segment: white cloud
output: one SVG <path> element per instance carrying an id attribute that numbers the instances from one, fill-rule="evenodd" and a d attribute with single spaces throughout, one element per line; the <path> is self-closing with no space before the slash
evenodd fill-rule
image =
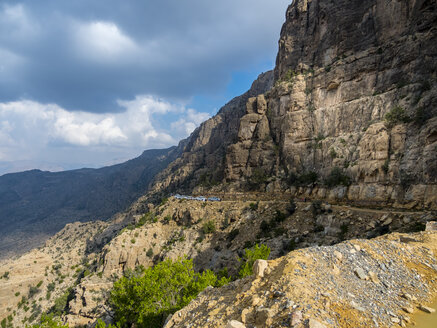
<path id="1" fill-rule="evenodd" d="M 74 41 L 74 45 L 78 54 L 83 57 L 97 61 L 105 60 L 106 61 L 113 61 L 121 59 L 125 60 L 129 56 L 137 52 L 137 46 L 133 40 L 128 36 L 124 34 L 116 24 L 112 22 L 100 21 L 96 21 L 94 22 L 85 23 L 74 22 L 72 28 Z"/>
<path id="2" fill-rule="evenodd" d="M 129 149 L 138 153 L 145 149 L 167 147 L 175 144 L 194 130 L 201 122 L 210 116 L 206 113 L 199 113 L 192 109 L 187 109 L 183 106 L 150 96 L 139 96 L 129 101 L 119 100 L 119 105 L 126 110 L 121 113 L 112 113 L 100 114 L 77 111 L 70 112 L 54 104 L 42 104 L 27 100 L 5 103 L 0 103 L 0 152 L 3 160 L 42 160 L 40 153 L 49 153 L 55 157 L 59 147 L 66 148 L 81 148 L 89 151 L 96 147 L 115 154 L 118 150 Z M 158 124 L 161 119 L 166 124 Z"/>
<path id="3" fill-rule="evenodd" d="M 178 120 L 172 123 L 171 124 L 171 129 L 178 132 L 179 133 L 183 134 L 187 134 L 191 133 L 194 129 L 204 121 L 208 119 L 211 116 L 207 113 L 201 113 L 197 112 L 193 109 L 188 109 L 185 113 L 186 115 Z"/>

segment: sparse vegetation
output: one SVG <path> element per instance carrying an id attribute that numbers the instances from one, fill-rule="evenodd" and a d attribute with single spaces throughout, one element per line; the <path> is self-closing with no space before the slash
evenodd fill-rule
<path id="1" fill-rule="evenodd" d="M 53 314 L 49 315 L 42 314 L 40 322 L 39 324 L 35 324 L 31 326 L 26 326 L 26 328 L 69 328 L 68 323 L 67 325 L 63 325 L 60 320 L 54 317 Z"/>
<path id="2" fill-rule="evenodd" d="M 255 211 L 257 210 L 259 205 L 259 201 L 255 203 L 253 203 L 253 202 L 249 204 L 249 206 L 250 210 Z"/>
<path id="3" fill-rule="evenodd" d="M 347 186 L 350 185 L 351 181 L 350 177 L 345 174 L 342 169 L 338 167 L 334 167 L 331 171 L 327 178 L 325 179 L 325 183 L 328 187 L 332 187 L 336 186 L 341 185 Z"/>
<path id="4" fill-rule="evenodd" d="M 407 123 L 411 121 L 410 117 L 406 114 L 405 109 L 399 106 L 397 106 L 393 108 L 384 116 L 386 127 L 390 128 L 397 124 L 402 123 Z"/>
<path id="5" fill-rule="evenodd" d="M 214 221 L 210 220 L 210 221 L 205 222 L 202 227 L 202 232 L 205 234 L 210 234 L 215 232 L 216 230 L 215 224 Z"/>

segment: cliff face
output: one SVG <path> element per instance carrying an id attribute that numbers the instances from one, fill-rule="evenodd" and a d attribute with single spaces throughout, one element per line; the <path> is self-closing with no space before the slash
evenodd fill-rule
<path id="1" fill-rule="evenodd" d="M 191 191 L 197 186 L 208 188 L 222 182 L 224 178 L 226 152 L 228 146 L 236 142 L 241 117 L 245 115 L 246 103 L 249 98 L 266 92 L 271 89 L 273 82 L 273 72 L 269 71 L 261 74 L 251 87 L 245 94 L 235 98 L 221 108 L 217 115 L 201 124 L 201 126 L 192 133 L 190 137 L 180 143 L 179 148 L 182 154 L 155 178 L 155 183 L 152 189 L 153 192 L 182 190 Z"/>
<path id="2" fill-rule="evenodd" d="M 229 147 L 226 156 L 225 180 L 235 189 L 249 187 L 270 191 L 288 190 L 293 193 L 334 200 L 346 199 L 367 203 L 371 202 L 386 203 L 397 206 L 423 206 L 436 207 L 437 184 L 437 86 L 436 82 L 437 54 L 437 9 L 435 1 L 385 1 L 381 0 L 331 1 L 296 0 L 287 10 L 285 23 L 282 28 L 275 72 L 275 87 L 264 95 L 249 99 L 245 116 L 241 117 L 237 142 Z M 335 166 L 334 175 L 329 176 Z"/>

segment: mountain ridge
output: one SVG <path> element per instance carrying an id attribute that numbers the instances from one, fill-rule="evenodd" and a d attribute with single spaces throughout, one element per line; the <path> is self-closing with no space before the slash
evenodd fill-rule
<path id="1" fill-rule="evenodd" d="M 155 174 L 177 156 L 177 146 L 161 150 L 147 150 L 138 157 L 123 163 L 96 169 L 90 169 L 86 168 L 60 172 L 52 172 L 37 170 L 31 170 L 19 173 L 11 173 L 0 176 L 0 257 L 6 257 L 11 249 L 16 254 L 37 246 L 48 237 L 62 229 L 65 224 L 77 221 L 86 221 L 109 218 L 116 213 L 122 211 L 147 190 L 148 185 Z"/>

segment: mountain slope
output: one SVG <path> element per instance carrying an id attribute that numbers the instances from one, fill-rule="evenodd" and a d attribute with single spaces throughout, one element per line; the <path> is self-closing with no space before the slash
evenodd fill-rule
<path id="1" fill-rule="evenodd" d="M 123 210 L 137 198 L 146 192 L 149 184 L 155 174 L 161 170 L 177 157 L 179 148 L 174 147 L 163 150 L 147 150 L 140 156 L 124 163 L 99 169 L 84 169 L 52 173 L 35 170 L 19 173 L 7 174 L 0 177 L 0 256 L 5 257 L 9 251 L 19 252 L 33 247 L 41 243 L 44 239 L 60 230 L 68 223 L 76 221 L 89 221 L 108 218 L 114 214 Z"/>

